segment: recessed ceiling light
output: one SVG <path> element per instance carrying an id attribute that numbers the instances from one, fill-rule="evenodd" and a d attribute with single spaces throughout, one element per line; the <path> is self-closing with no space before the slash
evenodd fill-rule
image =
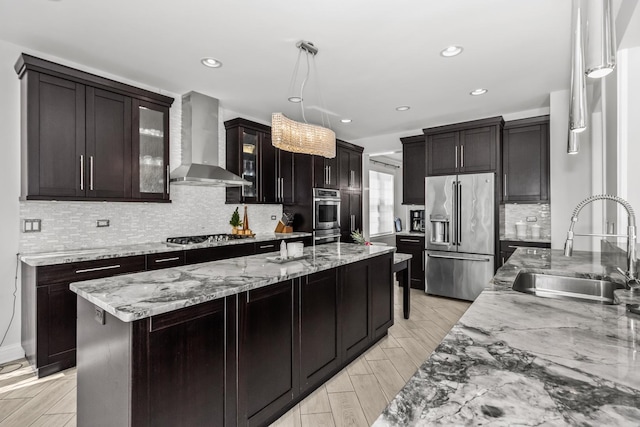
<path id="1" fill-rule="evenodd" d="M 298 103 L 302 102 L 302 98 L 297 96 L 292 96 L 288 98 L 289 101 L 293 103 Z"/>
<path id="2" fill-rule="evenodd" d="M 470 92 L 470 95 L 475 96 L 483 95 L 484 94 L 488 92 L 488 90 L 483 88 L 478 88 L 480 89 L 476 89 Z"/>
<path id="3" fill-rule="evenodd" d="M 352 119 L 341 119 L 341 122 L 344 123 L 351 123 L 352 121 Z"/>
<path id="4" fill-rule="evenodd" d="M 440 52 L 441 56 L 446 57 L 452 57 L 460 54 L 463 50 L 464 49 L 460 46 L 449 46 Z"/>
<path id="5" fill-rule="evenodd" d="M 212 68 L 218 68 L 222 66 L 222 62 L 214 58 L 208 57 L 206 57 L 201 59 L 201 63 L 206 66 Z"/>
<path id="6" fill-rule="evenodd" d="M 397 109 L 395 110 L 400 111 L 406 111 L 410 109 L 410 106 L 399 106 L 395 108 Z"/>

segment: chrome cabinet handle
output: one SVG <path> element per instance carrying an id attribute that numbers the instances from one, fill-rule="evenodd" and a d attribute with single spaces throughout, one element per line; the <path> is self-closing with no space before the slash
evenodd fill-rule
<path id="1" fill-rule="evenodd" d="M 351 224 L 350 231 L 355 231 L 355 215 L 353 214 L 351 215 L 350 216 L 350 220 Z"/>
<path id="2" fill-rule="evenodd" d="M 170 167 L 168 164 L 166 167 L 166 193 L 169 194 L 170 182 Z"/>
<path id="3" fill-rule="evenodd" d="M 92 156 L 90 156 L 90 179 L 89 188 L 92 192 L 94 188 L 94 157 Z"/>
<path id="4" fill-rule="evenodd" d="M 505 173 L 503 177 L 503 197 L 506 198 L 507 196 L 507 174 Z"/>
<path id="5" fill-rule="evenodd" d="M 84 163 L 85 165 L 84 159 L 84 155 L 80 155 L 80 190 L 84 190 L 84 172 L 85 174 L 84 167 Z"/>
<path id="6" fill-rule="evenodd" d="M 329 184 L 330 178 L 330 166 L 325 166 L 324 170 L 325 174 L 324 178 L 325 176 L 324 182 L 326 185 Z"/>
<path id="7" fill-rule="evenodd" d="M 272 244 L 268 245 L 262 245 L 258 247 L 261 249 L 270 248 L 274 248 L 275 246 L 275 244 Z"/>
<path id="8" fill-rule="evenodd" d="M 173 261 L 178 260 L 181 258 L 179 257 L 171 257 L 173 258 L 159 259 L 154 260 L 155 263 L 160 263 Z"/>
<path id="9" fill-rule="evenodd" d="M 106 270 L 114 269 L 119 268 L 122 266 L 118 264 L 115 265 L 85 269 L 80 269 L 75 271 L 76 274 L 90 272 Z"/>
<path id="10" fill-rule="evenodd" d="M 402 242 L 411 242 L 420 243 L 420 240 L 416 239 L 398 239 Z"/>
<path id="11" fill-rule="evenodd" d="M 464 168 L 464 145 L 461 145 L 460 148 L 461 156 L 460 154 L 461 160 L 461 168 Z"/>
<path id="12" fill-rule="evenodd" d="M 328 166 L 327 185 L 328 183 L 328 186 L 331 182 L 331 165 Z"/>
<path id="13" fill-rule="evenodd" d="M 426 251 L 422 251 L 422 271 L 424 272 L 426 268 L 425 263 L 425 255 Z"/>
<path id="14" fill-rule="evenodd" d="M 458 168 L 458 147 L 456 144 L 455 149 L 455 168 Z"/>

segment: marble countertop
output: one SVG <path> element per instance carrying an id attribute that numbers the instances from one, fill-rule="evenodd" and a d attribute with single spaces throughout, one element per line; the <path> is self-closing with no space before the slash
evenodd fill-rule
<path id="1" fill-rule="evenodd" d="M 551 243 L 551 240 L 549 236 L 546 237 L 542 236 L 538 238 L 527 237 L 525 238 L 519 238 L 514 234 L 510 234 L 512 235 L 506 234 L 508 235 L 501 235 L 500 238 L 501 241 L 520 241 L 524 242 L 543 243 Z"/>
<path id="2" fill-rule="evenodd" d="M 33 267 L 59 264 L 115 258 L 194 249 L 219 246 L 233 245 L 272 240 L 287 239 L 312 236 L 312 233 L 297 232 L 292 233 L 270 233 L 258 234 L 254 237 L 207 243 L 188 245 L 171 245 L 164 242 L 155 242 L 140 244 L 127 245 L 98 248 L 89 248 L 73 250 L 37 253 L 21 254 L 20 259 L 23 262 Z"/>
<path id="3" fill-rule="evenodd" d="M 423 237 L 425 236 L 425 232 L 407 231 L 402 231 L 398 232 L 395 232 L 396 236 L 412 236 Z"/>
<path id="4" fill-rule="evenodd" d="M 394 246 L 370 246 L 342 243 L 329 243 L 321 245 L 304 247 L 304 258 L 298 260 L 279 264 L 267 260 L 278 256 L 277 252 L 242 257 L 172 268 L 137 273 L 72 283 L 69 289 L 126 323 L 185 307 L 239 293 L 324 270 L 359 261 L 386 253 L 395 252 Z"/>
<path id="5" fill-rule="evenodd" d="M 518 249 L 435 350 L 375 422 L 375 426 L 484 425 L 640 425 L 640 316 L 626 314 L 624 305 L 609 306 L 537 297 L 511 290 L 511 285 L 520 270 L 576 277 L 621 279 L 612 273 L 612 268 L 603 266 L 599 253 L 575 252 L 573 257 L 564 257 L 562 251 L 545 249 L 530 251 Z"/>

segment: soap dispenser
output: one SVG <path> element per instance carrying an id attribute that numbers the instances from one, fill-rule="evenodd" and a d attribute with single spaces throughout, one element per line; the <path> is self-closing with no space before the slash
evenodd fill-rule
<path id="1" fill-rule="evenodd" d="M 280 258 L 283 260 L 287 259 L 287 245 L 285 241 L 283 240 L 281 241 L 280 250 Z"/>

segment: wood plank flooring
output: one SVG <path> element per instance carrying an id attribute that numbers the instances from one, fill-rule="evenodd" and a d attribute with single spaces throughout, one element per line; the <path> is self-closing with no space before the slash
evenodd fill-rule
<path id="1" fill-rule="evenodd" d="M 396 286 L 395 301 L 395 321 L 387 336 L 274 423 L 275 427 L 337 427 L 370 426 L 386 406 L 434 349 L 466 310 L 471 303 L 429 296 L 418 290 L 412 290 L 411 301 L 411 320 L 405 320 L 402 316 L 402 290 Z M 69 427 L 76 426 L 76 370 L 72 369 L 38 380 L 32 372 L 25 359 L 0 366 L 0 427 Z"/>

